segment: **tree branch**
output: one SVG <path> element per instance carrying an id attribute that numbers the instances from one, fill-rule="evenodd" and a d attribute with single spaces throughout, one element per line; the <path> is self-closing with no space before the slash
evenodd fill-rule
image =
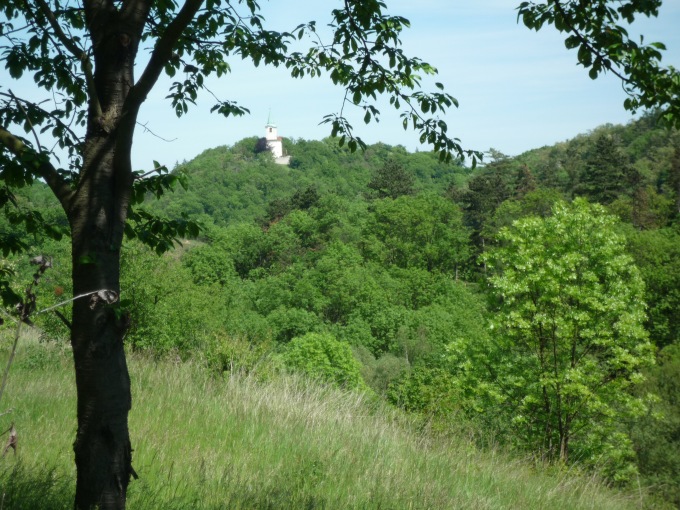
<path id="1" fill-rule="evenodd" d="M 55 314 L 69 330 L 72 330 L 72 325 L 70 321 L 59 311 L 57 310 L 52 310 Z"/>
<path id="2" fill-rule="evenodd" d="M 39 138 L 32 123 L 31 124 L 30 118 L 28 114 L 23 106 L 18 99 L 14 94 L 11 89 L 8 89 L 10 97 L 13 99 L 17 106 L 23 113 L 26 119 L 26 121 L 29 125 L 30 129 L 33 134 L 39 151 L 42 152 L 42 146 L 39 140 Z"/>
<path id="3" fill-rule="evenodd" d="M 76 45 L 74 41 L 65 34 L 60 26 L 56 17 L 44 0 L 35 0 L 38 6 L 48 21 L 58 39 L 77 59 L 82 60 L 84 51 Z"/>
<path id="4" fill-rule="evenodd" d="M 126 103 L 132 108 L 137 109 L 144 101 L 160 75 L 165 65 L 171 57 L 173 48 L 180 37 L 204 2 L 204 0 L 186 0 L 184 5 L 158 41 L 155 46 L 150 59 L 140 78 L 134 86 L 127 98 Z"/>
<path id="5" fill-rule="evenodd" d="M 165 142 L 171 143 L 177 140 L 177 138 L 169 139 L 162 137 L 149 128 L 148 127 L 148 122 L 144 124 L 140 123 L 142 122 L 137 121 L 136 124 L 142 126 L 142 129 L 143 127 L 145 133 L 147 132 L 151 134 L 153 136 Z"/>
<path id="6" fill-rule="evenodd" d="M 587 48 L 596 59 L 601 61 L 605 68 L 621 80 L 625 84 L 630 84 L 630 79 L 620 72 L 612 65 L 610 60 L 606 54 L 603 54 L 595 48 L 586 35 L 584 35 L 575 27 L 560 1 L 558 0 L 555 3 L 555 7 L 564 20 L 568 30 L 576 36 Z"/>
<path id="7" fill-rule="evenodd" d="M 27 100 L 23 98 L 17 97 L 13 94 L 0 92 L 0 96 L 9 98 L 17 102 L 22 103 L 31 109 L 38 111 L 42 114 L 51 119 L 60 127 L 66 131 L 76 141 L 81 141 L 79 136 L 73 131 L 69 125 L 64 122 L 52 112 L 46 110 L 36 103 Z"/>
<path id="8" fill-rule="evenodd" d="M 58 22 L 55 15 L 44 0 L 36 0 L 38 6 L 45 16 L 53 29 L 56 36 L 66 49 L 70 51 L 81 63 L 81 68 L 85 76 L 89 99 L 90 109 L 96 117 L 100 117 L 102 113 L 101 107 L 95 85 L 92 64 L 90 59 L 86 51 L 78 46 L 74 41 L 65 34 Z"/>
<path id="9" fill-rule="evenodd" d="M 0 146 L 4 146 L 7 150 L 21 160 L 28 156 L 33 156 L 29 159 L 35 163 L 34 167 L 30 170 L 39 177 L 43 178 L 66 210 L 73 192 L 68 184 L 47 159 L 46 157 L 36 153 L 32 148 L 28 146 L 18 137 L 14 135 L 5 128 L 0 127 Z"/>

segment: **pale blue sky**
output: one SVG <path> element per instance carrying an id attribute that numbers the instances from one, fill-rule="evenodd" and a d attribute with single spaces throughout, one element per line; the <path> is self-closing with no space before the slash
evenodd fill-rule
<path id="1" fill-rule="evenodd" d="M 439 80 L 460 103 L 460 107 L 449 111 L 445 118 L 451 135 L 460 138 L 464 147 L 484 151 L 492 147 L 510 155 L 568 139 L 605 123 L 626 123 L 632 116 L 621 106 L 624 98 L 620 83 L 612 76 L 604 76 L 595 81 L 589 79 L 585 70 L 577 65 L 575 52 L 564 49 L 564 37 L 548 26 L 536 34 L 517 23 L 515 7 L 521 0 L 386 0 L 390 12 L 409 18 L 412 26 L 402 36 L 405 53 L 417 56 L 438 68 L 440 74 L 429 83 Z M 162 79 L 141 109 L 139 120 L 159 136 L 174 141 L 164 142 L 138 126 L 133 149 L 133 168 L 149 169 L 155 159 L 171 167 L 175 162 L 190 159 L 206 149 L 221 145 L 230 145 L 247 136 L 263 136 L 269 110 L 283 137 L 319 139 L 329 135 L 329 126 L 319 124 L 325 114 L 339 112 L 344 90 L 333 86 L 328 78 L 293 80 L 286 69 L 256 68 L 240 60 L 232 63 L 233 72 L 219 80 L 210 80 L 209 87 L 219 98 L 233 100 L 250 109 L 251 114 L 241 118 L 225 118 L 208 112 L 214 101 L 206 94 L 184 118 L 177 119 L 166 97 L 170 80 Z M 268 27 L 275 30 L 291 30 L 300 23 L 315 19 L 320 27 L 330 20 L 330 12 L 340 1 L 260 0 Z M 630 32 L 645 33 L 645 41 L 662 41 L 668 46 L 663 63 L 680 67 L 680 0 L 665 0 L 658 18 L 640 20 Z M 416 132 L 403 130 L 398 114 L 385 103 L 380 124 L 363 125 L 363 111 L 349 117 L 358 135 L 369 143 L 380 141 L 392 145 L 400 144 L 411 150 L 427 148 L 418 145 Z"/>
<path id="2" fill-rule="evenodd" d="M 492 147 L 510 155 L 562 141 L 606 123 L 626 123 L 632 116 L 621 106 L 624 98 L 620 83 L 612 76 L 604 76 L 593 82 L 582 67 L 577 66 L 575 52 L 565 50 L 562 36 L 549 26 L 536 34 L 516 22 L 516 2 L 500 0 L 386 0 L 390 11 L 411 20 L 411 29 L 404 33 L 402 39 L 406 53 L 417 56 L 439 68 L 436 80 L 445 84 L 446 90 L 459 100 L 460 108 L 451 110 L 445 117 L 450 134 L 460 138 L 465 148 L 487 150 Z M 251 110 L 251 114 L 243 118 L 225 120 L 207 113 L 211 104 L 207 96 L 187 117 L 177 120 L 165 100 L 167 84 L 159 84 L 142 111 L 140 119 L 159 135 L 175 141 L 167 144 L 138 129 L 133 159 L 136 167 L 147 167 L 154 158 L 171 166 L 177 161 L 188 160 L 207 148 L 233 143 L 247 136 L 262 136 L 269 109 L 282 137 L 319 139 L 329 135 L 328 126 L 318 125 L 324 114 L 339 111 L 344 91 L 333 86 L 327 78 L 292 80 L 285 69 L 255 68 L 237 61 L 233 66 L 233 73 L 218 81 L 211 82 L 210 87 L 220 97 L 234 100 Z M 645 33 L 645 41 L 662 41 L 669 47 L 664 58 L 665 65 L 680 66 L 680 0 L 666 0 L 658 17 L 635 24 L 634 31 Z M 261 1 L 266 19 L 278 30 L 290 29 L 303 21 L 317 19 L 319 24 L 327 20 L 335 2 L 289 2 Z M 369 143 L 380 141 L 393 145 L 400 144 L 414 151 L 418 146 L 416 132 L 403 130 L 397 112 L 385 105 L 381 122 L 365 126 L 359 113 L 352 120 L 358 134 Z"/>

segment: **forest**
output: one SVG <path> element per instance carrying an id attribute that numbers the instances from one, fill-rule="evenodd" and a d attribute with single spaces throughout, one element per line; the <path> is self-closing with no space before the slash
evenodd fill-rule
<path id="1" fill-rule="evenodd" d="M 680 507 L 680 206 L 680 131 L 657 128 L 653 112 L 627 125 L 605 125 L 567 141 L 511 157 L 491 149 L 477 168 L 441 161 L 435 152 L 408 153 L 403 147 L 375 144 L 355 153 L 333 140 L 283 140 L 290 164 L 278 166 L 256 136 L 207 151 L 170 169 L 157 168 L 173 191 L 159 197 L 145 189 L 122 249 L 121 298 L 115 313 L 129 323 L 125 349 L 159 359 L 196 360 L 213 375 L 247 374 L 264 383 L 289 372 L 368 395 L 416 418 L 435 435 L 456 434 L 464 428 L 480 449 L 499 447 L 536 465 L 560 465 L 595 476 L 616 487 L 643 487 L 655 504 Z M 69 241 L 49 239 L 14 215 L 15 205 L 6 203 L 0 229 L 4 251 L 1 270 L 11 290 L 21 293 L 34 270 L 27 261 L 39 255 L 49 256 L 52 263 L 37 291 L 41 310 L 72 296 Z M 32 221 L 57 233 L 67 230 L 66 217 L 46 186 L 38 181 L 17 193 L 18 207 L 38 211 Z M 64 307 L 34 318 L 44 343 L 65 343 L 69 336 L 70 311 Z M 186 227 L 171 244 L 157 216 Z M 13 247 L 24 249 L 31 257 L 15 255 Z"/>

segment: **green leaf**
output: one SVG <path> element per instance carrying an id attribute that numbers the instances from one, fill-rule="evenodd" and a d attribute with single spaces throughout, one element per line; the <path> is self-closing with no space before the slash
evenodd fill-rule
<path id="1" fill-rule="evenodd" d="M 577 47 L 581 44 L 581 40 L 578 36 L 574 35 L 568 37 L 565 41 L 565 45 L 567 49 L 572 49 Z"/>
<path id="2" fill-rule="evenodd" d="M 79 257 L 78 262 L 78 264 L 83 265 L 97 264 L 96 263 L 96 256 L 92 255 L 87 255 L 87 254 Z"/>

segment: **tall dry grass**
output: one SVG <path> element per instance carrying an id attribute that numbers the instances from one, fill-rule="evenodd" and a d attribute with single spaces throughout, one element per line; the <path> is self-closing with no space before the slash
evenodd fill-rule
<path id="1" fill-rule="evenodd" d="M 215 377 L 196 364 L 154 360 L 130 356 L 134 403 L 130 418 L 134 467 L 141 478 L 130 485 L 128 506 L 132 509 L 556 509 L 615 509 L 638 508 L 642 503 L 636 497 L 607 489 L 595 480 L 553 470 L 547 473 L 497 452 L 481 452 L 463 437 L 444 441 L 410 424 L 407 419 L 369 397 L 286 376 L 263 383 L 248 377 Z M 15 458 L 11 453 L 0 461 L 0 508 L 71 508 L 75 473 L 71 445 L 76 432 L 74 379 L 67 347 L 46 346 L 28 338 L 21 345 L 1 407 L 13 412 L 0 418 L 2 428 L 14 420 L 19 434 L 19 451 Z M 5 359 L 9 353 L 3 340 Z"/>

